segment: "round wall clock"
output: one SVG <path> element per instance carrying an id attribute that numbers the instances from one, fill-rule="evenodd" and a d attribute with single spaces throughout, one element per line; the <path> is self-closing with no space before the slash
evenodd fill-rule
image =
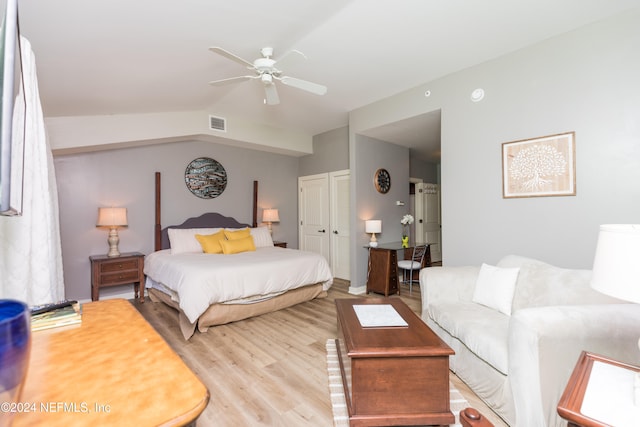
<path id="1" fill-rule="evenodd" d="M 390 173 L 385 169 L 381 168 L 376 171 L 374 177 L 374 185 L 377 191 L 384 194 L 388 192 L 390 188 L 391 184 Z"/>
<path id="2" fill-rule="evenodd" d="M 222 194 L 226 187 L 227 183 L 227 175 L 223 166 L 213 158 L 201 157 L 190 162 L 185 171 L 185 182 L 187 187 L 192 193 L 198 197 L 206 199 L 215 198 Z"/>

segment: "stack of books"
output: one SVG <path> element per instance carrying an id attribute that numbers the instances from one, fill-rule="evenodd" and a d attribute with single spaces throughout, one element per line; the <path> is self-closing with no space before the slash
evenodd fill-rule
<path id="1" fill-rule="evenodd" d="M 78 324 L 81 323 L 81 305 L 76 301 L 64 301 L 62 302 L 36 307 L 32 307 L 31 312 L 31 331 L 36 331 L 65 326 Z"/>

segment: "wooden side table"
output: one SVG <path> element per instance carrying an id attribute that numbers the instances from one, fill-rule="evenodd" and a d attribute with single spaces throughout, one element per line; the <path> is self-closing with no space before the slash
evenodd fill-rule
<path id="1" fill-rule="evenodd" d="M 274 246 L 283 248 L 287 248 L 287 242 L 283 241 L 275 241 L 273 242 Z"/>
<path id="2" fill-rule="evenodd" d="M 202 382 L 130 303 L 122 298 L 82 304 L 82 324 L 34 332 L 28 370 L 21 399 L 24 404 L 14 418 L 13 427 L 32 426 L 65 427 L 98 426 L 183 426 L 193 422 L 205 408 L 209 399 L 209 392 Z"/>
<path id="3" fill-rule="evenodd" d="M 634 385 L 635 373 L 640 372 L 640 367 L 616 361 L 606 357 L 583 351 L 580 356 L 557 407 L 558 414 L 569 422 L 569 427 L 597 427 L 631 425 L 639 425 L 637 416 L 640 411 L 634 404 Z"/>
<path id="4" fill-rule="evenodd" d="M 134 283 L 134 288 L 135 298 L 137 299 L 140 290 L 140 302 L 144 302 L 144 254 L 137 252 L 132 252 L 128 253 L 123 253 L 118 257 L 110 257 L 103 255 L 90 256 L 92 273 L 91 284 L 91 291 L 92 301 L 99 301 L 99 289 L 102 287 L 121 285 Z"/>

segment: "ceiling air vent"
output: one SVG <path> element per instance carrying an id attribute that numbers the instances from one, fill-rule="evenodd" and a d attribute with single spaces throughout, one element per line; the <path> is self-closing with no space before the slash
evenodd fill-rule
<path id="1" fill-rule="evenodd" d="M 209 126 L 211 130 L 226 132 L 226 119 L 220 117 L 210 116 L 209 117 Z"/>

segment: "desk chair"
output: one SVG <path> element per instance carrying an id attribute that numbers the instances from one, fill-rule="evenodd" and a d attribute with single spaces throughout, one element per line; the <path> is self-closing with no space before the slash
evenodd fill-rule
<path id="1" fill-rule="evenodd" d="M 412 292 L 412 286 L 413 282 L 418 283 L 418 280 L 414 280 L 413 275 L 414 271 L 419 271 L 422 267 L 424 263 L 424 259 L 429 245 L 418 245 L 413 248 L 413 253 L 411 259 L 398 261 L 398 268 L 403 270 L 403 283 L 408 283 L 410 288 L 410 292 Z M 409 279 L 407 282 L 407 273 L 409 275 Z"/>

